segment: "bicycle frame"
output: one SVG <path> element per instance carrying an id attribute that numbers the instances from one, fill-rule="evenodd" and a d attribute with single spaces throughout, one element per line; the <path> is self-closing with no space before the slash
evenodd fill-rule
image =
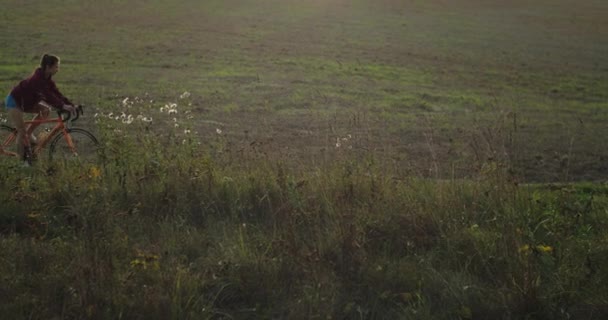
<path id="1" fill-rule="evenodd" d="M 41 151 L 56 134 L 61 133 L 66 140 L 66 141 L 71 151 L 75 153 L 75 148 L 69 132 L 67 131 L 68 127 L 65 123 L 64 119 L 59 114 L 57 118 L 36 120 L 24 121 L 26 127 L 31 124 L 39 124 L 58 123 L 52 129 L 49 134 L 36 144 L 32 151 L 32 155 L 38 155 Z M 11 156 L 18 156 L 17 153 L 8 151 L 4 149 L 12 144 L 16 140 L 17 136 L 16 130 L 8 136 L 8 137 L 0 146 L 0 154 Z M 26 134 L 25 139 L 30 139 Z"/>

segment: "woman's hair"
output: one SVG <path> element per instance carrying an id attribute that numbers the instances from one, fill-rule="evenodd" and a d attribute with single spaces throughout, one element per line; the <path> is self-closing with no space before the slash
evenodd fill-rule
<path id="1" fill-rule="evenodd" d="M 51 67 L 57 63 L 59 62 L 59 57 L 53 55 L 45 54 L 42 57 L 40 64 L 40 66 L 44 71 L 48 65 L 48 67 Z"/>

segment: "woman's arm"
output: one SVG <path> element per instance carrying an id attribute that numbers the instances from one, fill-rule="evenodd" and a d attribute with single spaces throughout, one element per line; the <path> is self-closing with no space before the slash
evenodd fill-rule
<path id="1" fill-rule="evenodd" d="M 61 101 L 62 103 L 62 105 L 73 105 L 73 103 L 66 97 L 61 93 L 54 82 L 55 81 L 49 80 L 49 91 L 51 91 L 55 97 L 57 99 Z"/>

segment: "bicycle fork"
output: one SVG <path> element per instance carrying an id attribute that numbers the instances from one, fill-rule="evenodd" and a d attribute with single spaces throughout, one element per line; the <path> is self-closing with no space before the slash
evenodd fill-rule
<path id="1" fill-rule="evenodd" d="M 74 144 L 71 136 L 68 132 L 66 128 L 63 128 L 63 136 L 65 139 L 71 152 L 76 156 L 78 155 Z"/>

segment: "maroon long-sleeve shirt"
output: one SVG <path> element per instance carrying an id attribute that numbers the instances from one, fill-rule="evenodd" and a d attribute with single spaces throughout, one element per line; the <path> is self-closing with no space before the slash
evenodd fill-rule
<path id="1" fill-rule="evenodd" d="M 54 107 L 62 110 L 64 104 L 73 105 L 58 89 L 51 77 L 46 78 L 44 72 L 41 68 L 37 68 L 29 78 L 23 80 L 13 88 L 10 94 L 15 100 L 20 108 L 27 112 L 33 109 L 40 101 L 44 101 Z"/>

